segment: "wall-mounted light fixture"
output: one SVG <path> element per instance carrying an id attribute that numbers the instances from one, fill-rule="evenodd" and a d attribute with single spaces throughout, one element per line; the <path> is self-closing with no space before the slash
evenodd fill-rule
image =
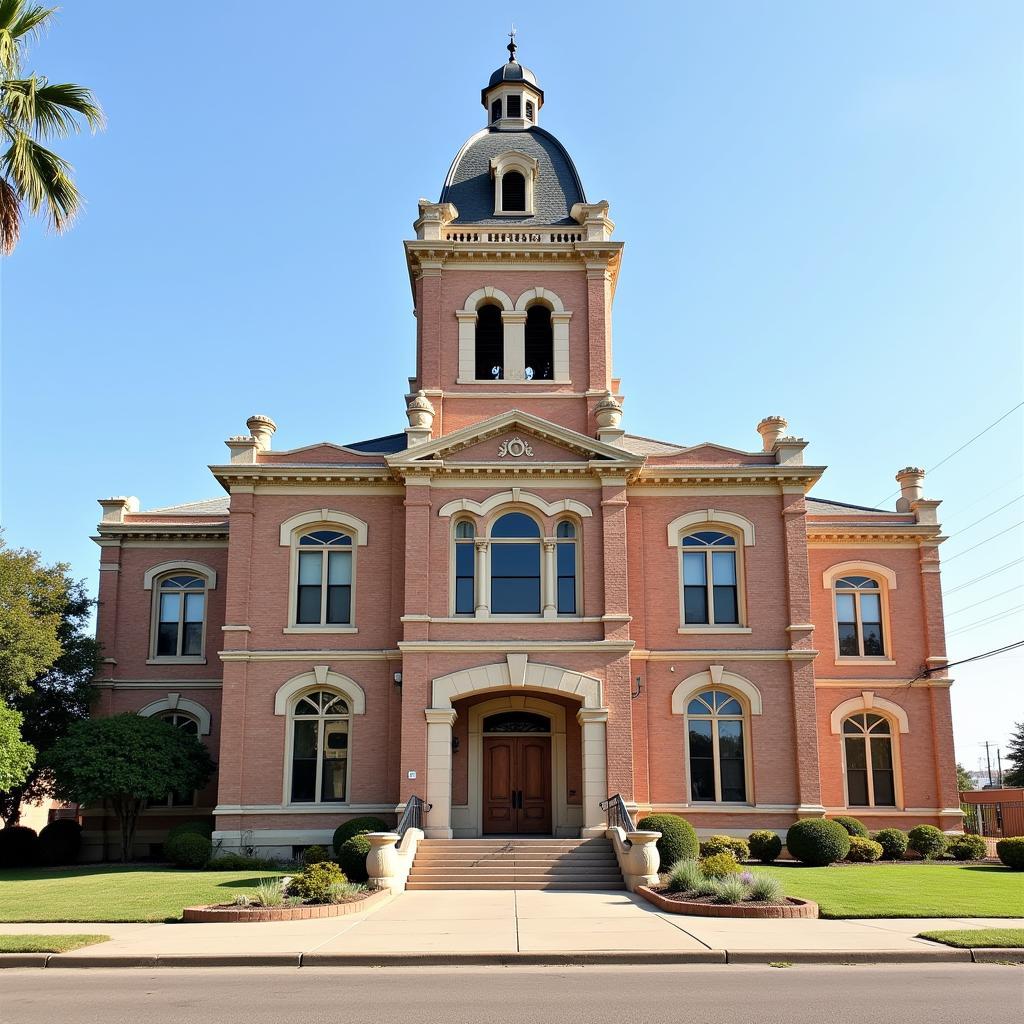
<path id="1" fill-rule="evenodd" d="M 402 685 L 403 677 L 401 672 L 395 672 L 393 676 L 393 681 L 396 686 L 401 687 Z"/>
<path id="2" fill-rule="evenodd" d="M 460 745 L 460 740 L 458 736 L 453 736 L 452 741 L 452 752 L 457 753 L 459 749 Z"/>

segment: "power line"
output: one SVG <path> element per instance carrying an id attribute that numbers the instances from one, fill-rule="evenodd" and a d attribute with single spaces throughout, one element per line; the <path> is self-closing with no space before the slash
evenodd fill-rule
<path id="1" fill-rule="evenodd" d="M 927 474 L 932 472 L 947 462 L 1000 423 L 1018 409 L 1024 406 L 1024 400 L 999 417 L 999 418 L 927 470 Z M 901 492 L 898 488 L 879 501 L 875 505 L 880 506 L 891 497 Z"/>
<path id="2" fill-rule="evenodd" d="M 970 509 L 981 503 L 994 494 L 1008 486 L 1015 483 L 1024 477 L 1024 471 L 1013 477 L 1004 480 L 996 487 L 982 495 L 976 498 L 967 504 L 944 516 L 944 521 L 947 521 L 958 518 Z"/>
<path id="3" fill-rule="evenodd" d="M 980 654 L 932 668 L 923 669 L 910 683 L 915 682 L 935 672 L 943 672 L 950 668 L 995 656 L 1024 646 L 1024 639 Z"/>
<path id="4" fill-rule="evenodd" d="M 1024 557 L 1021 557 L 980 575 L 953 588 L 944 593 L 947 597 L 961 590 L 971 586 L 988 578 L 1017 565 L 1024 561 Z"/>
<path id="5" fill-rule="evenodd" d="M 990 616 L 958 628 L 947 633 L 947 637 L 970 631 L 975 628 L 979 628 L 993 623 L 1016 613 L 1024 609 L 1024 604 L 1020 604 Z"/>
<path id="6" fill-rule="evenodd" d="M 974 545 L 957 553 L 951 557 L 944 559 L 944 564 L 948 565 L 948 563 L 977 548 L 999 537 L 1012 530 L 1024 525 L 1024 520 L 1018 522 Z"/>
<path id="7" fill-rule="evenodd" d="M 1019 495 L 995 510 L 976 520 L 972 523 L 947 536 L 951 538 L 963 533 L 1007 508 L 1018 501 L 1024 499 L 1024 494 Z"/>
<path id="8" fill-rule="evenodd" d="M 953 611 L 946 614 L 946 618 L 960 614 L 965 611 L 998 598 L 1014 591 L 1024 588 L 1024 584 L 1020 584 L 1006 590 Z"/>

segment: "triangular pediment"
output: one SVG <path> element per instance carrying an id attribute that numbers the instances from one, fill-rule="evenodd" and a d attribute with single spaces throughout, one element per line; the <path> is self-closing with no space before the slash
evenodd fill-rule
<path id="1" fill-rule="evenodd" d="M 387 458 L 390 465 L 408 465 L 427 461 L 501 463 L 604 462 L 630 467 L 643 465 L 643 457 L 520 410 L 511 410 L 430 441 L 416 445 Z"/>
<path id="2" fill-rule="evenodd" d="M 733 465 L 756 464 L 774 462 L 774 457 L 768 453 L 755 453 L 747 452 L 712 442 L 703 442 L 685 448 L 671 456 L 659 459 L 656 461 L 668 461 L 674 464 L 703 465 Z"/>

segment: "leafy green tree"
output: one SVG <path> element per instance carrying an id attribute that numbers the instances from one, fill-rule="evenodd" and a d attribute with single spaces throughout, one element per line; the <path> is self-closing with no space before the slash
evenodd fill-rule
<path id="1" fill-rule="evenodd" d="M 29 689 L 10 698 L 10 705 L 23 716 L 21 736 L 43 756 L 65 734 L 72 723 L 87 717 L 94 692 L 93 679 L 97 665 L 98 646 L 88 631 L 89 614 L 93 603 L 81 582 L 69 580 L 57 632 L 62 653 L 50 668 L 32 681 Z M 49 795 L 52 782 L 43 762 L 37 762 L 22 781 L 7 788 L 0 786 L 0 817 L 6 826 L 18 825 L 22 803 L 26 801 L 37 802 Z"/>
<path id="2" fill-rule="evenodd" d="M 35 759 L 36 750 L 21 739 L 20 732 L 22 715 L 0 703 L 0 787 L 8 788 L 20 784 L 27 776 Z"/>
<path id="3" fill-rule="evenodd" d="M 118 819 L 121 833 L 121 860 L 126 861 L 131 857 L 138 818 L 148 799 L 163 800 L 169 791 L 186 792 L 205 786 L 215 768 L 206 748 L 198 738 L 159 719 L 126 713 L 109 717 L 89 719 L 72 724 L 64 737 L 57 742 L 45 759 L 54 781 L 53 791 L 59 798 L 94 806 L 108 804 Z"/>
<path id="4" fill-rule="evenodd" d="M 34 216 L 42 210 L 50 227 L 59 233 L 67 229 L 80 211 L 83 201 L 74 181 L 72 165 L 42 144 L 52 138 L 65 138 L 80 131 L 84 123 L 94 132 L 104 125 L 104 114 L 89 88 L 70 83 L 50 83 L 46 77 L 24 69 L 28 46 L 52 21 L 57 9 L 21 0 L 0 0 L 0 132 L 9 146 L 0 156 L 0 253 L 10 254 L 19 238 L 23 203 Z"/>
<path id="5" fill-rule="evenodd" d="M 972 777 L 964 766 L 958 762 L 956 765 L 957 781 L 958 790 L 962 792 L 975 790 L 976 786 Z"/>
<path id="6" fill-rule="evenodd" d="M 28 691 L 30 681 L 49 669 L 61 654 L 60 630 L 62 609 L 67 605 L 69 583 L 67 566 L 59 563 L 49 567 L 42 565 L 38 552 L 8 548 L 0 536 L 0 700 L 9 700 Z"/>
<path id="7" fill-rule="evenodd" d="M 1015 723 L 1013 732 L 1010 737 L 1005 753 L 1005 759 L 1009 767 L 1003 772 L 1003 785 L 1007 787 L 1024 787 L 1024 721 Z"/>

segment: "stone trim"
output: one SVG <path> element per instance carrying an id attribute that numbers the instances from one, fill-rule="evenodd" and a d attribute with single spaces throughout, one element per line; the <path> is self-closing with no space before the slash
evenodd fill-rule
<path id="1" fill-rule="evenodd" d="M 668 547 L 675 548 L 679 546 L 684 531 L 691 532 L 692 528 L 717 523 L 733 527 L 741 532 L 744 546 L 753 546 L 755 542 L 755 528 L 753 522 L 743 515 L 723 510 L 709 508 L 690 512 L 678 517 L 668 524 L 667 531 Z"/>
<path id="2" fill-rule="evenodd" d="M 349 677 L 333 671 L 328 666 L 318 665 L 310 672 L 306 672 L 287 681 L 276 691 L 274 701 L 274 714 L 278 716 L 289 714 L 291 705 L 296 697 L 304 691 L 322 687 L 335 689 L 348 700 L 352 714 L 359 715 L 365 714 L 365 693 L 361 686 Z"/>
<path id="3" fill-rule="evenodd" d="M 178 692 L 169 692 L 166 696 L 147 705 L 136 713 L 141 717 L 151 717 L 162 712 L 177 711 L 186 713 L 194 717 L 197 721 L 200 735 L 209 735 L 211 730 L 211 714 L 207 708 L 195 701 L 187 698 L 182 698 Z"/>
<path id="4" fill-rule="evenodd" d="M 684 679 L 674 688 L 671 698 L 671 712 L 676 715 L 685 715 L 690 698 L 696 693 L 704 689 L 715 688 L 733 689 L 745 698 L 751 715 L 761 715 L 763 706 L 761 693 L 755 685 L 745 678 L 734 673 L 725 671 L 721 665 L 711 665 L 709 670 L 696 673 Z"/>
<path id="5" fill-rule="evenodd" d="M 851 714 L 860 711 L 878 711 L 897 723 L 899 732 L 905 734 L 910 732 L 908 714 L 902 707 L 887 699 L 875 695 L 873 691 L 865 690 L 859 696 L 848 699 L 834 708 L 830 716 L 830 730 L 833 735 L 841 735 L 843 720 Z"/>
<path id="6" fill-rule="evenodd" d="M 467 511 L 479 516 L 485 516 L 495 509 L 505 504 L 524 504 L 537 509 L 549 517 L 554 517 L 571 511 L 582 518 L 593 517 L 593 511 L 590 507 L 574 499 L 566 498 L 553 502 L 549 502 L 534 494 L 515 487 L 509 490 L 497 493 L 480 502 L 468 498 L 457 499 L 447 503 L 438 510 L 438 517 L 447 518 L 459 512 Z"/>

